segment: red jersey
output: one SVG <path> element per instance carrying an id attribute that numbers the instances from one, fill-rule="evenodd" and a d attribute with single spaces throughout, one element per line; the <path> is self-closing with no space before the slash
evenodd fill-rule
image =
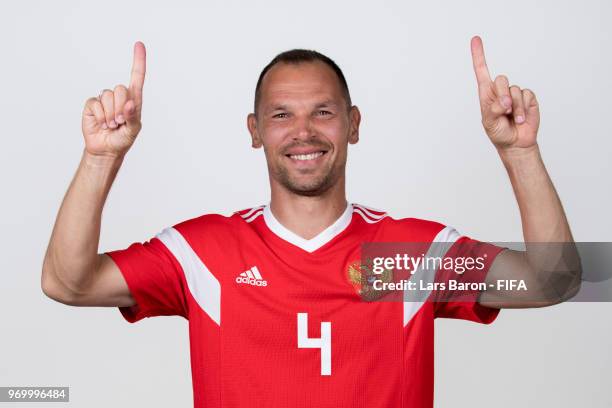
<path id="1" fill-rule="evenodd" d="M 477 291 L 469 302 L 367 302 L 362 300 L 349 276 L 350 265 L 358 259 L 363 242 L 473 242 L 486 247 L 488 255 L 482 272 L 461 275 L 460 279 L 483 283 L 490 264 L 502 248 L 461 237 L 454 229 L 436 222 L 412 218 L 395 219 L 382 212 L 356 204 L 349 204 L 340 218 L 314 238 L 307 240 L 290 231 L 277 221 L 267 205 L 237 212 L 228 217 L 214 214 L 203 215 L 166 228 L 149 241 L 130 245 L 127 249 L 107 252 L 119 267 L 136 302 L 135 306 L 118 308 L 128 322 L 159 315 L 180 315 L 189 320 L 192 380 L 195 408 L 236 407 L 368 407 L 433 407 L 433 383 L 434 317 L 449 317 L 490 324 L 500 311 L 477 303 Z"/>

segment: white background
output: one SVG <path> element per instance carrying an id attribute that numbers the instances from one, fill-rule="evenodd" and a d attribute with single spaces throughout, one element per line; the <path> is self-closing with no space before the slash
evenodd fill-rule
<path id="1" fill-rule="evenodd" d="M 350 148 L 347 187 L 349 200 L 387 210 L 393 217 L 414 217 L 438 220 L 482 241 L 522 240 L 519 214 L 506 172 L 482 128 L 469 46 L 471 36 L 482 35 L 491 76 L 505 73 L 512 83 L 535 90 L 542 115 L 539 137 L 542 155 L 564 205 L 576 241 L 609 241 L 611 197 L 610 186 L 611 12 L 609 1 L 566 1 L 278 2 L 123 2 L 110 0 L 102 2 L 14 2 L 0 5 L 0 83 L 2 211 L 0 303 L 0 386 L 52 385 L 71 386 L 71 407 L 145 406 L 150 407 L 191 407 L 192 401 L 187 322 L 179 317 L 148 319 L 130 326 L 115 308 L 74 308 L 51 301 L 40 292 L 41 263 L 57 211 L 84 149 L 79 123 L 84 100 L 129 79 L 134 41 L 143 40 L 148 52 L 142 131 L 119 174 L 104 211 L 100 251 L 123 248 L 180 221 L 208 212 L 226 213 L 268 202 L 269 191 L 263 150 L 251 150 L 245 117 L 252 109 L 254 88 L 260 71 L 276 54 L 291 48 L 312 48 L 329 55 L 344 70 L 354 102 L 362 111 L 361 142 Z M 609 391 L 612 329 L 611 304 L 566 304 L 538 310 L 504 310 L 491 326 L 444 319 L 436 322 L 436 407 L 609 407 L 612 403 Z"/>

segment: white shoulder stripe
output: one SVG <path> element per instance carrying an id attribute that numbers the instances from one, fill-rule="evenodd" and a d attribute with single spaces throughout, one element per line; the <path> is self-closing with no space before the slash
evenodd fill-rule
<path id="1" fill-rule="evenodd" d="M 260 209 L 254 213 L 250 218 L 245 218 L 245 221 L 248 223 L 252 222 L 254 220 L 259 216 L 263 214 L 263 209 Z"/>
<path id="2" fill-rule="evenodd" d="M 198 304 L 210 317 L 215 322 L 220 326 L 220 302 L 221 290 L 219 282 L 194 251 L 182 235 L 174 228 L 168 227 L 156 235 L 174 256 L 180 264 L 185 275 L 189 291 Z"/>
<path id="3" fill-rule="evenodd" d="M 370 217 L 376 219 L 380 219 L 386 217 L 387 215 L 384 211 L 380 211 L 369 208 L 362 205 L 357 204 L 353 204 L 353 206 L 360 209 L 366 214 Z M 370 211 L 372 210 L 383 213 L 384 214 L 375 214 Z"/>
<path id="4" fill-rule="evenodd" d="M 448 226 L 439 231 L 434 238 L 425 257 L 444 257 L 448 251 L 452 246 L 461 236 L 454 228 Z M 403 323 L 405 327 L 408 323 L 416 314 L 430 295 L 431 291 L 422 290 L 416 291 L 404 290 L 403 315 Z M 422 281 L 423 286 L 434 281 L 436 271 L 430 270 L 425 270 L 420 266 L 410 279 L 416 282 Z M 408 297 L 412 300 L 407 301 Z"/>
<path id="5" fill-rule="evenodd" d="M 251 208 L 247 213 L 243 214 L 241 214 L 241 217 L 245 219 L 249 218 L 253 213 L 264 208 L 263 204 L 262 206 L 256 207 Z"/>
<path id="6" fill-rule="evenodd" d="M 379 218 L 375 219 L 370 218 L 363 212 L 361 208 L 355 206 L 353 210 L 353 212 L 358 214 L 368 223 L 373 224 L 371 223 L 376 223 L 387 217 L 386 213 Z"/>

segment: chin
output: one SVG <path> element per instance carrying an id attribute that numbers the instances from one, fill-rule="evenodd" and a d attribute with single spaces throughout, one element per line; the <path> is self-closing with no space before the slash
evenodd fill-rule
<path id="1" fill-rule="evenodd" d="M 286 188 L 294 194 L 301 196 L 310 197 L 322 196 L 325 192 L 329 190 L 329 187 L 324 188 L 321 186 L 312 187 L 310 186 L 301 186 L 287 185 Z"/>
<path id="2" fill-rule="evenodd" d="M 296 169 L 291 166 L 287 166 L 283 163 L 279 163 L 274 169 L 269 169 L 274 176 L 275 181 L 293 194 L 304 196 L 321 196 L 333 187 L 339 180 L 342 173 L 341 169 L 335 168 L 330 162 L 317 168 L 303 169 Z"/>
<path id="3" fill-rule="evenodd" d="M 335 183 L 335 179 L 331 173 L 324 176 L 314 177 L 302 177 L 300 181 L 293 178 L 281 178 L 280 182 L 285 188 L 295 194 L 305 196 L 318 196 L 322 195 L 330 189 Z"/>

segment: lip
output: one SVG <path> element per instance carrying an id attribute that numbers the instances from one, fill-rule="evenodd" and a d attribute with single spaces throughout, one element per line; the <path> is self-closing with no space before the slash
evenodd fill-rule
<path id="1" fill-rule="evenodd" d="M 313 166 L 316 166 L 324 160 L 326 159 L 326 155 L 328 152 L 324 150 L 313 150 L 311 149 L 306 151 L 306 153 L 296 153 L 286 154 L 285 156 L 291 163 L 299 168 L 309 168 Z M 324 153 L 319 156 L 312 159 L 304 160 L 295 159 L 290 156 L 293 154 L 305 154 L 316 153 L 320 152 Z"/>
<path id="2" fill-rule="evenodd" d="M 314 153 L 323 152 L 324 154 L 327 153 L 327 150 L 319 148 L 304 148 L 300 149 L 296 148 L 291 150 L 284 155 L 288 157 L 292 155 L 305 155 Z"/>

